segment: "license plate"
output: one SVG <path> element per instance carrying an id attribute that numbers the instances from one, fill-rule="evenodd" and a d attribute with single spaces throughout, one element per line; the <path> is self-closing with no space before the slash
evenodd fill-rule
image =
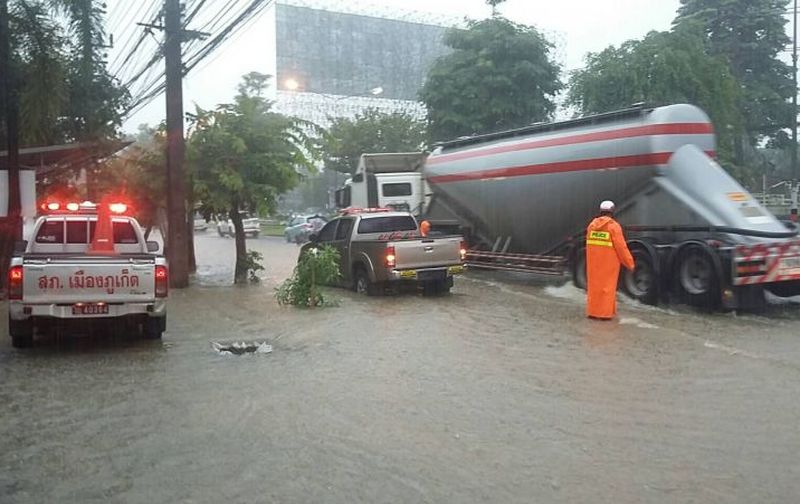
<path id="1" fill-rule="evenodd" d="M 102 304 L 91 303 L 87 304 L 79 304 L 73 305 L 72 310 L 72 315 L 103 315 L 109 313 L 109 308 L 107 304 Z"/>
<path id="2" fill-rule="evenodd" d="M 450 274 L 460 274 L 464 272 L 464 267 L 459 265 L 460 266 L 450 266 L 448 270 Z"/>
<path id="3" fill-rule="evenodd" d="M 779 265 L 779 275 L 784 276 L 793 276 L 800 275 L 800 257 L 791 257 L 787 258 L 781 258 Z"/>
<path id="4" fill-rule="evenodd" d="M 402 279 L 412 279 L 416 278 L 417 274 L 418 273 L 414 270 L 407 270 L 399 272 Z"/>
<path id="5" fill-rule="evenodd" d="M 418 272 L 417 276 L 418 280 L 422 281 L 437 280 L 442 280 L 446 278 L 446 270 L 435 270 L 431 271 L 422 271 Z"/>

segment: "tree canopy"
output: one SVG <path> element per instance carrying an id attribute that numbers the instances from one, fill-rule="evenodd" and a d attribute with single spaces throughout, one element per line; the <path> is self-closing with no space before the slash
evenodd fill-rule
<path id="1" fill-rule="evenodd" d="M 20 137 L 22 145 L 39 145 L 103 139 L 117 136 L 122 120 L 122 110 L 128 98 L 128 92 L 108 74 L 101 50 L 105 36 L 102 26 L 102 10 L 99 2 L 92 0 L 12 0 L 9 4 L 9 20 L 11 35 L 11 75 L 18 91 L 20 110 Z"/>
<path id="2" fill-rule="evenodd" d="M 577 108 L 580 113 L 599 113 L 628 107 L 637 102 L 652 104 L 690 103 L 697 105 L 709 113 L 718 131 L 720 156 L 724 160 L 731 161 L 734 137 L 742 132 L 743 120 L 738 110 L 739 91 L 736 79 L 732 76 L 726 60 L 707 53 L 701 31 L 689 27 L 680 27 L 671 32 L 652 32 L 641 40 L 630 40 L 617 47 L 609 47 L 601 52 L 587 54 L 585 67 L 571 75 L 567 103 Z"/>
<path id="3" fill-rule="evenodd" d="M 425 123 L 406 112 L 385 113 L 373 108 L 370 108 L 352 118 L 336 118 L 323 138 L 322 149 L 326 168 L 344 173 L 354 173 L 362 153 L 405 152 L 420 150 L 424 145 L 426 138 Z"/>
<path id="4" fill-rule="evenodd" d="M 485 20 L 471 22 L 466 30 L 452 29 L 447 32 L 444 42 L 454 50 L 439 59 L 430 70 L 420 94 L 421 99 L 427 107 L 430 138 L 435 141 L 448 140 L 460 136 L 512 128 L 550 119 L 556 107 L 554 97 L 563 88 L 559 78 L 560 67 L 552 58 L 553 45 L 533 27 L 517 24 L 501 17 L 493 17 Z"/>
<path id="5" fill-rule="evenodd" d="M 790 0 L 682 0 L 674 26 L 694 25 L 699 26 L 707 40 L 709 54 L 725 58 L 729 62 L 732 73 L 742 86 L 742 92 L 738 105 L 744 117 L 746 130 L 751 140 L 758 141 L 764 138 L 777 139 L 787 137 L 779 131 L 792 125 L 791 99 L 794 92 L 791 67 L 781 60 L 780 56 L 792 43 L 785 30 L 787 20 L 784 14 L 790 10 Z"/>
<path id="6" fill-rule="evenodd" d="M 298 167 L 313 170 L 313 158 L 317 151 L 317 146 L 306 133 L 310 125 L 271 111 L 272 104 L 264 97 L 268 76 L 253 72 L 244 76 L 234 103 L 221 105 L 214 110 L 198 109 L 193 118 L 192 130 L 188 139 L 188 152 L 187 159 L 194 181 L 195 196 L 207 213 L 227 214 L 234 223 L 237 245 L 236 282 L 247 282 L 246 249 L 240 211 L 267 211 L 273 209 L 278 196 L 295 186 L 298 180 Z"/>

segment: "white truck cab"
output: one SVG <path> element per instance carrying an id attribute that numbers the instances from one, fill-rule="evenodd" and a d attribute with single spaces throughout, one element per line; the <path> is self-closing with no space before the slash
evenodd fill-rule
<path id="1" fill-rule="evenodd" d="M 386 208 L 398 211 L 409 212 L 418 217 L 425 208 L 428 201 L 430 192 L 421 171 L 425 158 L 424 153 L 362 154 L 359 165 L 353 177 L 347 180 L 344 187 L 336 192 L 336 206 L 341 209 L 348 208 Z"/>

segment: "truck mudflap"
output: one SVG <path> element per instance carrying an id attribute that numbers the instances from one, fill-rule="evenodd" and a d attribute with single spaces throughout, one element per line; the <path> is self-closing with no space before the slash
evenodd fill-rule
<path id="1" fill-rule="evenodd" d="M 751 246 L 743 245 L 735 247 L 732 263 L 732 273 L 733 285 L 740 286 L 774 283 L 800 280 L 800 240 L 793 240 L 784 242 L 759 244 Z"/>

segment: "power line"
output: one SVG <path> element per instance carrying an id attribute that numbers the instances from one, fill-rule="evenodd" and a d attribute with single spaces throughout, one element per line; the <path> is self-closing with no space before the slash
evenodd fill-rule
<path id="1" fill-rule="evenodd" d="M 244 9 L 232 20 L 228 22 L 227 26 L 192 55 L 188 56 L 185 62 L 183 76 L 187 75 L 194 68 L 230 38 L 234 36 L 256 16 L 264 11 L 275 0 L 252 0 L 248 6 Z M 156 82 L 144 88 L 129 106 L 126 115 L 133 115 L 162 93 L 165 88 L 165 84 L 160 75 Z M 232 0 L 227 3 L 226 8 L 237 0 Z M 218 14 L 215 19 L 221 18 Z"/>
<path id="2" fill-rule="evenodd" d="M 135 38 L 136 32 L 132 31 L 130 35 L 122 45 L 116 55 L 109 67 L 115 77 L 120 80 L 124 80 L 121 75 L 122 72 L 134 56 L 141 55 L 139 51 L 147 36 L 147 32 L 142 32 L 131 47 L 131 44 Z M 144 11 L 144 19 L 150 19 L 159 13 L 159 0 L 152 0 L 149 6 Z M 123 56 L 127 50 L 127 55 Z M 132 23 L 134 27 L 137 26 Z M 121 63 L 117 63 L 121 60 Z"/>
<path id="3" fill-rule="evenodd" d="M 185 19 L 183 24 L 185 28 L 189 23 L 191 23 L 194 18 L 202 7 L 203 7 L 207 0 L 197 0 L 197 4 L 194 8 L 188 15 Z"/>

